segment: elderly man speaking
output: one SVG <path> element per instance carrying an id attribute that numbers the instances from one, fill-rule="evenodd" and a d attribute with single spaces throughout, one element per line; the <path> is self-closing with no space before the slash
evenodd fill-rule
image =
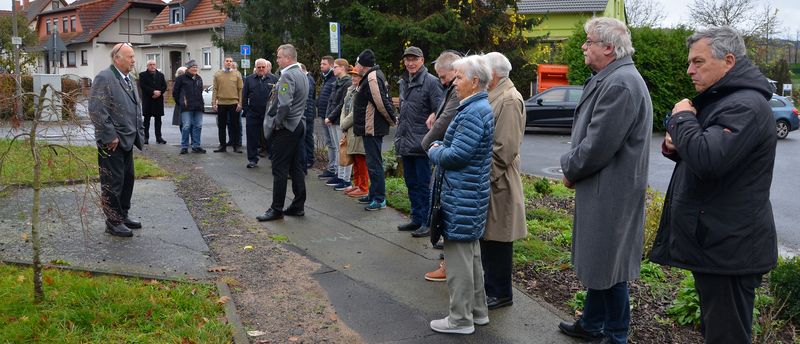
<path id="1" fill-rule="evenodd" d="M 572 261 L 579 279 L 588 290 L 582 317 L 573 323 L 562 323 L 558 326 L 566 335 L 588 339 L 600 339 L 604 343 L 626 343 L 630 319 L 629 295 L 627 282 L 639 276 L 643 242 L 644 213 L 653 108 L 648 90 L 631 57 L 634 51 L 627 26 L 614 18 L 594 18 L 585 24 L 586 40 L 582 46 L 585 64 L 592 69 L 594 75 L 585 83 L 584 92 L 578 104 L 571 138 L 572 148 L 561 157 L 564 185 L 576 188 L 572 254 Z"/>

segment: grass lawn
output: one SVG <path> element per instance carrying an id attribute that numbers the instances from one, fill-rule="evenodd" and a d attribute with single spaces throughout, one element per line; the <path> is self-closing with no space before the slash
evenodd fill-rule
<path id="1" fill-rule="evenodd" d="M 56 147 L 52 149 L 41 149 L 41 158 L 43 163 L 42 176 L 42 183 L 50 183 L 85 179 L 87 177 L 94 179 L 98 178 L 97 155 L 97 148 L 93 146 L 66 146 L 66 148 Z M 0 139 L 0 185 L 7 185 L 16 184 L 31 185 L 33 177 L 33 160 L 28 141 L 15 141 L 12 147 L 10 139 Z M 137 178 L 148 178 L 166 176 L 167 172 L 156 165 L 153 161 L 134 153 L 135 174 Z M 75 154 L 73 157 L 69 152 L 67 148 Z"/>
<path id="2" fill-rule="evenodd" d="M 0 342 L 6 343 L 228 343 L 232 340 L 231 328 L 225 323 L 223 306 L 216 301 L 220 299 L 214 286 L 208 285 L 137 279 L 102 275 L 95 276 L 87 272 L 75 272 L 57 269 L 45 269 L 43 281 L 46 301 L 38 305 L 33 303 L 32 269 L 0 263 Z"/>

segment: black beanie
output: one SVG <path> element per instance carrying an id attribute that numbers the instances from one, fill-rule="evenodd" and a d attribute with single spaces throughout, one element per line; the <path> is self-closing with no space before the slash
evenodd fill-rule
<path id="1" fill-rule="evenodd" d="M 357 58 L 356 63 L 362 65 L 360 66 L 369 67 L 373 67 L 375 64 L 375 57 L 373 52 L 369 49 L 365 49 L 365 50 L 361 52 Z"/>

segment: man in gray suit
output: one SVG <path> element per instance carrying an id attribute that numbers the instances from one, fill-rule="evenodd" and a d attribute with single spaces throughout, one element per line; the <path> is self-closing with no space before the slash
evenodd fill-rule
<path id="1" fill-rule="evenodd" d="M 649 150 L 652 127 L 652 105 L 648 89 L 632 60 L 633 49 L 629 32 L 624 23 L 612 18 L 593 18 L 583 26 L 588 38 L 582 46 L 585 64 L 592 69 L 593 75 L 586 83 L 576 111 L 571 140 L 572 148 L 560 158 L 564 185 L 575 189 L 575 212 L 573 233 L 572 260 L 577 275 L 583 285 L 588 289 L 582 317 L 573 323 L 562 323 L 558 326 L 564 334 L 585 339 L 600 339 L 604 343 L 626 343 L 630 319 L 628 281 L 638 278 L 642 255 L 645 197 L 647 183 Z"/>
<path id="2" fill-rule="evenodd" d="M 95 129 L 95 136 L 98 149 L 98 160 L 102 193 L 102 208 L 106 217 L 106 232 L 114 236 L 127 237 L 134 236 L 130 229 L 141 229 L 141 223 L 130 218 L 128 214 L 134 183 L 133 145 L 141 150 L 144 137 L 142 109 L 140 104 L 141 100 L 130 74 L 135 64 L 134 50 L 129 43 L 118 43 L 111 51 L 112 65 L 98 74 L 94 79 L 89 101 L 88 111 Z"/>
<path id="3" fill-rule="evenodd" d="M 304 216 L 304 204 L 306 196 L 303 154 L 304 144 L 305 123 L 304 116 L 309 88 L 307 78 L 297 62 L 297 53 L 295 47 L 290 44 L 284 44 L 277 49 L 276 60 L 281 68 L 278 82 L 271 94 L 264 125 L 265 135 L 270 137 L 272 147 L 279 147 L 272 152 L 273 196 L 272 205 L 264 214 L 257 217 L 258 221 L 270 221 L 280 219 L 285 215 L 292 216 Z M 292 188 L 294 198 L 289 208 L 283 209 L 286 194 L 287 178 L 291 172 Z"/>

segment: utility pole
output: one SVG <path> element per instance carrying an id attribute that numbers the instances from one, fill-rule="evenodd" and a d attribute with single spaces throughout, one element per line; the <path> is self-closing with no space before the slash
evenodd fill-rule
<path id="1" fill-rule="evenodd" d="M 20 65 L 19 50 L 23 40 L 18 36 L 17 21 L 17 6 L 19 6 L 17 0 L 12 0 L 12 42 L 14 46 L 13 51 L 13 58 L 15 62 L 15 97 L 14 104 L 17 114 L 18 119 L 21 121 L 23 118 L 23 103 L 21 98 L 22 94 L 21 73 Z"/>

